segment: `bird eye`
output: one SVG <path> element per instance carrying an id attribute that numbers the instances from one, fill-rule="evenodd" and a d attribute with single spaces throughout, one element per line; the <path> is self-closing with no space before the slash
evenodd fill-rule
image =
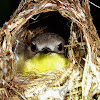
<path id="1" fill-rule="evenodd" d="M 31 50 L 34 52 L 36 49 L 36 44 L 33 44 L 32 42 L 31 46 Z"/>
<path id="2" fill-rule="evenodd" d="M 58 50 L 61 51 L 62 51 L 63 47 L 61 42 L 58 46 Z"/>

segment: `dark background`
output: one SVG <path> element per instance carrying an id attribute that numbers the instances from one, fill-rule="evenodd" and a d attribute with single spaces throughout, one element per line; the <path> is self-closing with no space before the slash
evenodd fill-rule
<path id="1" fill-rule="evenodd" d="M 20 0 L 0 0 L 0 27 L 2 27 L 5 22 L 9 20 L 10 17 L 17 8 L 19 4 Z"/>
<path id="2" fill-rule="evenodd" d="M 5 22 L 9 20 L 10 17 L 17 8 L 20 1 L 21 0 L 0 0 L 0 27 L 2 27 Z M 100 8 L 98 8 L 94 6 L 91 4 L 90 3 L 91 12 L 93 19 L 93 21 L 95 25 L 98 32 L 99 35 L 100 33 Z M 100 0 L 89 0 L 92 2 L 99 6 L 100 6 Z"/>

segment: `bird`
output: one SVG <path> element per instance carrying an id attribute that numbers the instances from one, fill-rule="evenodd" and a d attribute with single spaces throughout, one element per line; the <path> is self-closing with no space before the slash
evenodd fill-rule
<path id="1" fill-rule="evenodd" d="M 25 44 L 25 43 L 21 41 L 17 41 L 16 47 L 15 48 L 15 52 L 14 50 L 16 58 L 18 67 L 18 70 L 22 72 L 25 76 L 26 75 L 32 72 L 32 74 L 34 70 L 35 73 L 44 72 L 45 72 L 49 70 L 53 70 L 61 68 L 66 66 L 67 61 L 65 57 L 64 58 L 65 49 L 64 51 L 65 40 L 60 36 L 59 35 L 59 34 L 47 32 L 46 32 L 39 34 L 32 38 L 30 42 L 27 44 Z"/>

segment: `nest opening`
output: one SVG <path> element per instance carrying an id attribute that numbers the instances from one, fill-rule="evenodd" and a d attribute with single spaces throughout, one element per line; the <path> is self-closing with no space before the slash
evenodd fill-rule
<path id="1" fill-rule="evenodd" d="M 31 39 L 37 35 L 42 33 L 44 32 L 49 33 L 53 33 L 57 34 L 62 37 L 65 41 L 65 45 L 68 45 L 70 36 L 70 32 L 71 20 L 69 19 L 64 18 L 60 13 L 56 11 L 54 11 L 50 12 L 42 13 L 35 15 L 31 18 L 22 26 L 22 30 L 19 32 L 18 30 L 18 36 L 17 34 L 16 39 L 20 40 L 24 40 L 22 41 L 27 44 L 31 41 Z M 68 48 L 65 48 L 66 55 L 64 56 L 68 58 Z M 13 52 L 14 51 L 17 44 L 18 43 L 14 43 L 12 50 L 13 48 Z"/>
<path id="2" fill-rule="evenodd" d="M 34 16 L 28 20 L 24 26 L 25 26 L 30 30 L 34 30 L 38 28 L 39 31 L 39 27 L 41 32 L 41 28 L 46 27 L 43 31 L 46 32 L 54 33 L 58 34 L 65 39 L 68 44 L 68 40 L 70 35 L 70 29 L 71 21 L 63 17 L 59 12 L 55 11 L 51 12 L 41 13 L 39 14 Z"/>

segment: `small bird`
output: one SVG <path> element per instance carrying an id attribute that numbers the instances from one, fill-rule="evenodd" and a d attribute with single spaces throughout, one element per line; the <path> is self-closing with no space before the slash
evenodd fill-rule
<path id="1" fill-rule="evenodd" d="M 38 73 L 40 72 L 44 72 L 50 70 L 58 69 L 63 67 L 65 67 L 66 63 L 66 60 L 64 56 L 64 49 L 65 41 L 62 37 L 57 34 L 53 33 L 43 33 L 39 34 L 33 38 L 32 39 L 28 45 L 20 41 L 18 41 L 18 42 L 15 49 L 15 53 L 18 66 L 18 70 L 22 71 L 23 74 L 24 72 L 24 76 L 26 72 L 30 72 L 28 74 L 32 71 L 33 72 L 33 69 L 37 69 L 34 72 Z"/>

